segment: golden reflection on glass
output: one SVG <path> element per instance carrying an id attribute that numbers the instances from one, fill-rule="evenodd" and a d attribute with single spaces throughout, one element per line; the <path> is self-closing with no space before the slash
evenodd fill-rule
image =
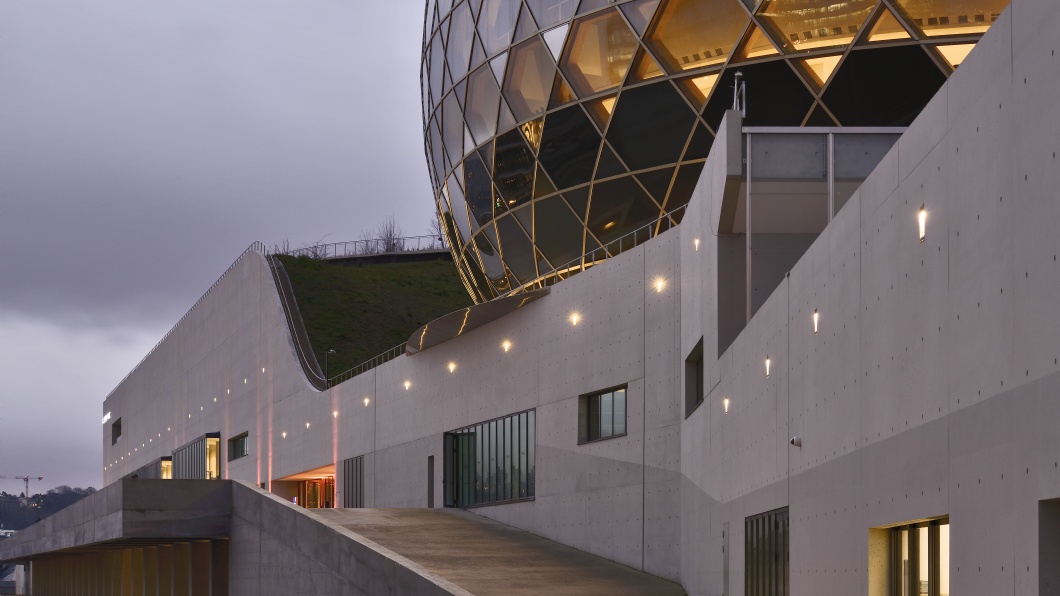
<path id="1" fill-rule="evenodd" d="M 661 76 L 665 74 L 649 53 L 641 51 L 635 60 L 632 70 L 631 78 L 636 81 L 642 81 Z"/>
<path id="2" fill-rule="evenodd" d="M 882 12 L 883 13 L 872 28 L 867 39 L 870 42 L 875 42 L 912 39 L 911 37 L 898 21 L 894 15 L 887 9 L 883 7 Z"/>
<path id="3" fill-rule="evenodd" d="M 704 2 L 700 0 L 670 0 L 662 6 L 645 38 L 647 44 L 673 73 L 724 62 L 744 30 L 748 20 L 745 11 L 735 2 Z"/>
<path id="4" fill-rule="evenodd" d="M 564 105 L 576 99 L 573 92 L 563 79 L 561 75 L 557 71 L 551 97 L 549 103 L 549 109 Z"/>
<path id="5" fill-rule="evenodd" d="M 712 73 L 702 76 L 683 79 L 678 81 L 680 88 L 684 91 L 686 96 L 694 103 L 697 109 L 701 109 L 706 102 L 721 73 Z"/>
<path id="6" fill-rule="evenodd" d="M 560 66 L 576 93 L 580 95 L 589 95 L 616 87 L 622 83 L 638 44 L 636 37 L 616 10 L 609 10 L 575 21 L 566 50 L 560 60 Z"/>
<path id="7" fill-rule="evenodd" d="M 786 51 L 797 52 L 849 44 L 871 14 L 876 4 L 875 0 L 813 0 L 794 2 L 790 0 L 764 0 L 758 13 L 764 25 L 769 28 Z"/>
<path id="8" fill-rule="evenodd" d="M 589 113 L 597 123 L 601 131 L 605 130 L 612 114 L 616 98 L 615 96 L 611 96 L 590 103 L 584 104 L 588 109 Z"/>
<path id="9" fill-rule="evenodd" d="M 519 128 L 527 142 L 536 154 L 540 145 L 544 119 L 538 117 L 537 119 L 529 121 L 520 126 Z"/>
<path id="10" fill-rule="evenodd" d="M 1009 0 L 979 0 L 975 2 L 964 0 L 895 0 L 896 8 L 904 13 L 906 20 L 928 37 L 947 35 L 965 35 L 980 34 L 986 31 L 993 22 L 1008 5 Z"/>
<path id="11" fill-rule="evenodd" d="M 969 44 L 961 44 L 938 46 L 937 48 L 949 65 L 954 68 L 960 65 L 975 46 L 975 43 Z"/>
<path id="12" fill-rule="evenodd" d="M 738 60 L 745 60 L 777 55 L 780 53 L 764 32 L 759 28 L 752 24 L 751 29 L 743 43 L 736 53 Z"/>
<path id="13" fill-rule="evenodd" d="M 834 71 L 840 60 L 841 56 L 836 55 L 834 56 L 816 57 L 800 61 L 800 64 L 818 88 L 822 88 Z"/>
<path id="14" fill-rule="evenodd" d="M 949 555 L 950 549 L 950 527 L 948 523 L 939 526 L 939 592 L 940 596 L 950 596 L 950 559 Z"/>
<path id="15" fill-rule="evenodd" d="M 555 74 L 555 66 L 547 48 L 538 36 L 514 48 L 511 53 L 503 89 L 503 93 L 512 111 L 517 122 L 525 121 L 544 112 L 547 106 Z"/>
<path id="16" fill-rule="evenodd" d="M 499 90 L 488 67 L 484 66 L 477 70 L 469 77 L 465 117 L 468 127 L 476 145 L 484 143 L 496 133 L 497 112 L 500 96 Z"/>

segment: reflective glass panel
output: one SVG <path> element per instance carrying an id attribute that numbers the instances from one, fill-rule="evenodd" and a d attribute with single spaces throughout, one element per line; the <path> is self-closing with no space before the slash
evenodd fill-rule
<path id="1" fill-rule="evenodd" d="M 609 10 L 575 21 L 560 66 L 576 93 L 583 96 L 592 94 L 616 87 L 622 83 L 638 45 L 636 37 L 616 10 Z"/>
<path id="2" fill-rule="evenodd" d="M 467 3 L 462 3 L 453 11 L 450 21 L 450 28 L 447 40 L 447 61 L 453 80 L 459 80 L 467 73 L 474 32 L 471 16 Z"/>
<path id="3" fill-rule="evenodd" d="M 649 53 L 640 51 L 634 63 L 631 79 L 637 81 L 647 80 L 664 74 L 661 68 L 654 60 Z"/>
<path id="4" fill-rule="evenodd" d="M 881 16 L 871 30 L 868 37 L 868 42 L 873 42 L 910 39 L 911 37 L 888 9 L 884 6 Z"/>
<path id="5" fill-rule="evenodd" d="M 515 41 L 522 41 L 537 31 L 538 29 L 537 25 L 533 17 L 526 7 L 524 6 L 521 10 L 514 37 Z"/>
<path id="6" fill-rule="evenodd" d="M 589 210 L 588 227 L 598 239 L 606 243 L 617 238 L 658 218 L 661 214 L 660 209 L 631 177 L 625 177 L 594 184 Z"/>
<path id="7" fill-rule="evenodd" d="M 578 0 L 526 0 L 540 28 L 547 28 L 559 23 L 569 20 L 573 14 Z"/>
<path id="8" fill-rule="evenodd" d="M 659 3 L 659 0 L 638 0 L 620 6 L 623 12 L 636 31 L 638 35 L 643 35 Z"/>
<path id="9" fill-rule="evenodd" d="M 746 13 L 734 0 L 715 2 L 705 2 L 701 0 L 669 0 L 660 8 L 654 24 L 645 38 L 646 43 L 671 71 L 683 71 L 724 62 L 742 33 L 748 21 Z"/>
<path id="10" fill-rule="evenodd" d="M 910 22 L 926 36 L 957 35 L 979 34 L 985 32 L 993 22 L 1008 5 L 1009 0 L 979 0 L 972 2 L 965 0 L 896 0 L 894 4 L 905 14 Z"/>
<path id="11" fill-rule="evenodd" d="M 488 67 L 484 66 L 477 70 L 468 78 L 469 82 L 465 117 L 472 136 L 477 144 L 482 144 L 495 134 L 500 93 L 498 88 Z"/>
<path id="12" fill-rule="evenodd" d="M 876 0 L 849 0 L 839 3 L 829 0 L 802 0 L 796 4 L 788 0 L 764 0 L 758 13 L 762 23 L 771 30 L 774 36 L 787 52 L 807 51 L 820 48 L 839 46 L 849 44 L 875 8 Z"/>
<path id="13" fill-rule="evenodd" d="M 509 0 L 484 0 L 478 22 L 478 29 L 486 51 L 487 55 L 491 56 L 506 49 L 510 45 L 518 12 L 519 5 Z"/>
<path id="14" fill-rule="evenodd" d="M 607 437 L 613 435 L 613 405 L 611 392 L 599 396 L 600 402 L 600 423 L 600 437 Z"/>
<path id="15" fill-rule="evenodd" d="M 443 120 L 442 124 L 443 138 L 446 151 L 453 161 L 459 160 L 462 155 L 463 135 L 464 124 L 462 118 L 462 113 L 455 93 L 450 93 L 443 101 Z"/>
<path id="16" fill-rule="evenodd" d="M 447 185 L 451 206 L 451 213 L 457 228 L 461 237 L 462 243 L 466 243 L 470 239 L 471 235 L 466 205 L 463 192 L 455 181 L 455 177 L 450 176 Z"/>
<path id="17" fill-rule="evenodd" d="M 613 151 L 605 143 L 602 147 L 599 162 L 593 179 L 600 179 L 615 176 L 626 172 L 627 171 Z"/>
<path id="18" fill-rule="evenodd" d="M 580 257 L 583 253 L 582 248 L 583 226 L 561 197 L 557 196 L 535 202 L 536 218 L 543 223 L 536 230 L 536 245 L 555 267 L 560 267 Z"/>
<path id="19" fill-rule="evenodd" d="M 545 122 L 539 159 L 553 181 L 560 188 L 575 186 L 590 180 L 601 141 L 599 134 L 580 106 L 576 105 L 549 114 Z"/>
<path id="20" fill-rule="evenodd" d="M 505 216 L 498 219 L 496 223 L 498 232 L 500 238 L 503 261 L 515 276 L 523 283 L 531 281 L 537 277 L 533 246 L 513 216 Z"/>
<path id="21" fill-rule="evenodd" d="M 614 392 L 614 435 L 621 435 L 626 433 L 626 389 L 621 389 Z"/>
<path id="22" fill-rule="evenodd" d="M 477 153 L 473 153 L 464 161 L 464 179 L 465 199 L 468 204 L 472 217 L 473 231 L 477 231 L 481 226 L 486 224 L 493 216 L 493 187 L 489 174 Z"/>
<path id="23" fill-rule="evenodd" d="M 975 46 L 975 44 L 957 44 L 949 45 L 937 46 L 937 49 L 951 67 L 955 68 L 960 65 Z"/>
<path id="24" fill-rule="evenodd" d="M 535 163 L 533 155 L 527 146 L 523 137 L 523 133 L 518 129 L 513 129 L 496 138 L 496 144 L 494 168 L 494 178 L 503 199 L 508 208 L 512 208 L 531 199 Z"/>
<path id="25" fill-rule="evenodd" d="M 779 54 L 779 50 L 775 47 L 766 34 L 759 28 L 752 24 L 744 42 L 737 52 L 737 60 L 744 60 L 770 56 Z"/>
<path id="26" fill-rule="evenodd" d="M 555 65 L 545 45 L 537 36 L 511 50 L 503 89 L 503 93 L 517 121 L 522 122 L 542 113 L 546 109 L 555 73 Z"/>
<path id="27" fill-rule="evenodd" d="M 709 97 L 720 75 L 718 72 L 704 75 L 677 80 L 679 86 L 698 109 L 701 109 Z"/>
<path id="28" fill-rule="evenodd" d="M 556 192 L 556 188 L 543 170 L 539 164 L 535 175 L 534 198 L 539 198 Z"/>
<path id="29" fill-rule="evenodd" d="M 445 56 L 440 34 L 436 34 L 433 38 L 431 43 L 429 72 L 430 78 L 430 89 L 431 95 L 436 102 L 441 96 Z"/>
<path id="30" fill-rule="evenodd" d="M 573 92 L 563 79 L 561 75 L 557 72 L 553 89 L 548 108 L 550 109 L 561 106 L 576 99 Z"/>
<path id="31" fill-rule="evenodd" d="M 607 132 L 607 139 L 628 167 L 633 171 L 676 162 L 692 130 L 696 115 L 667 80 L 654 84 L 624 91 L 620 97 Z"/>

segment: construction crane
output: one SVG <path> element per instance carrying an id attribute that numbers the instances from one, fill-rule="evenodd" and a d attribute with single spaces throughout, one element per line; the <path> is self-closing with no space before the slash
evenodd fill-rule
<path id="1" fill-rule="evenodd" d="M 40 476 L 32 477 L 27 475 L 15 476 L 4 475 L 0 475 L 0 479 L 13 479 L 20 480 L 24 481 L 25 485 L 24 497 L 27 501 L 27 503 L 30 498 L 29 489 L 29 481 L 34 478 L 39 481 L 42 481 L 44 477 Z"/>

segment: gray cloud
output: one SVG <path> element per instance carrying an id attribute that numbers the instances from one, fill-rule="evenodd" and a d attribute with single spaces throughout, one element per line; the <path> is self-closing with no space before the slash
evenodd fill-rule
<path id="1" fill-rule="evenodd" d="M 144 339 L 145 332 L 158 339 L 252 241 L 306 243 L 354 239 L 392 213 L 407 235 L 424 233 L 433 210 L 422 146 L 418 76 L 423 8 L 422 2 L 250 1 L 154 3 L 126 0 L 7 0 L 0 4 L 0 309 L 0 350 L 31 343 L 44 354 L 63 353 L 63 332 L 96 349 L 92 366 L 78 379 L 56 376 L 80 387 L 76 392 L 54 389 L 56 413 L 69 404 L 88 403 L 94 416 L 111 384 L 87 382 L 88 377 L 120 380 L 154 342 Z M 17 367 L 2 375 L 0 403 L 13 402 L 33 385 Z M 94 427 L 84 441 L 99 456 L 99 429 Z M 141 351 L 135 359 L 102 356 L 126 351 L 131 344 Z M 50 328 L 51 347 L 29 334 Z M 6 467 L 10 450 L 0 448 L 0 467 Z M 121 337 L 137 338 L 123 346 Z"/>

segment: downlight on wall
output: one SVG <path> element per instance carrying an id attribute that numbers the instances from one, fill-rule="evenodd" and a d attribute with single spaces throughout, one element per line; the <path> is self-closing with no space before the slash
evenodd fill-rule
<path id="1" fill-rule="evenodd" d="M 767 355 L 765 359 L 765 374 L 766 378 L 770 378 L 771 358 Z"/>
<path id="2" fill-rule="evenodd" d="M 724 413 L 727 414 L 729 410 L 730 402 L 730 401 L 729 397 L 724 397 L 722 401 Z"/>
<path id="3" fill-rule="evenodd" d="M 507 353 L 511 349 L 512 343 L 508 340 L 504 340 L 501 345 L 503 351 Z"/>
<path id="4" fill-rule="evenodd" d="M 581 314 L 576 311 L 572 311 L 569 316 L 569 320 L 572 326 L 577 326 L 581 318 Z"/>
<path id="5" fill-rule="evenodd" d="M 926 205 L 922 205 L 918 212 L 919 234 L 919 240 L 922 244 L 925 240 L 926 236 L 926 222 L 927 216 Z"/>
<path id="6" fill-rule="evenodd" d="M 367 407 L 368 407 L 370 403 L 370 399 L 369 397 L 365 397 L 363 401 L 366 408 Z"/>
<path id="7" fill-rule="evenodd" d="M 450 373 L 454 373 L 456 368 L 456 363 L 452 361 L 450 361 L 447 366 L 448 369 Z"/>
<path id="8" fill-rule="evenodd" d="M 409 380 L 405 380 L 407 381 L 404 381 L 404 387 L 407 392 L 409 390 L 411 386 L 411 382 Z"/>
<path id="9" fill-rule="evenodd" d="M 813 324 L 813 331 L 814 335 L 818 335 L 819 323 L 819 314 L 817 309 L 815 308 L 812 316 Z"/>
<path id="10" fill-rule="evenodd" d="M 698 252 L 699 247 L 700 243 L 700 239 L 696 237 L 693 241 L 695 251 Z"/>
<path id="11" fill-rule="evenodd" d="M 655 278 L 653 282 L 653 287 L 657 293 L 661 293 L 666 285 L 666 279 L 660 276 Z"/>

